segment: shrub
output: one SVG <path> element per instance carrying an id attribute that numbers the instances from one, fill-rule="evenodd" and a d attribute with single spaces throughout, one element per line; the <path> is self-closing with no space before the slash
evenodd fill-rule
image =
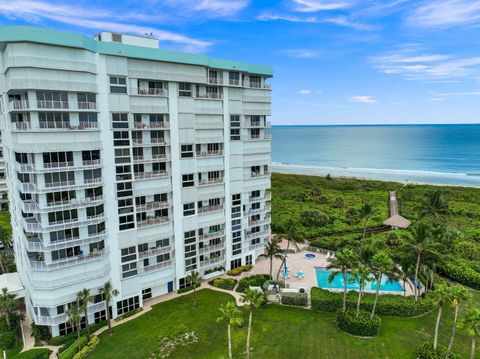
<path id="1" fill-rule="evenodd" d="M 412 317 L 420 315 L 430 311 L 434 308 L 432 301 L 428 297 L 420 299 L 416 302 L 412 296 L 407 297 L 399 295 L 390 295 L 387 294 L 379 296 L 376 312 L 379 315 L 405 317 Z M 337 293 L 314 287 L 311 291 L 311 303 L 312 309 L 329 312 L 333 312 L 342 307 L 343 301 L 343 292 Z M 365 293 L 361 302 L 361 309 L 367 311 L 371 311 L 375 298 L 375 294 L 371 293 Z M 355 308 L 358 294 L 358 292 L 352 291 L 347 293 L 347 308 Z"/>
<path id="2" fill-rule="evenodd" d="M 132 316 L 144 310 L 143 309 L 142 307 L 139 307 L 124 314 L 115 318 L 116 323 L 117 322 Z"/>
<path id="3" fill-rule="evenodd" d="M 240 266 L 234 269 L 227 271 L 227 275 L 232 276 L 237 276 L 241 274 L 243 272 L 251 270 L 252 266 L 250 265 L 243 265 L 245 266 Z"/>
<path id="4" fill-rule="evenodd" d="M 76 340 L 77 336 L 76 332 L 72 332 L 64 336 L 59 336 L 52 338 L 48 341 L 49 344 L 53 346 L 59 346 L 64 345 L 64 350 L 68 347 Z M 92 333 L 103 327 L 107 325 L 107 320 L 100 321 L 102 322 L 92 324 L 89 326 Z M 83 335 L 87 334 L 87 332 L 86 328 L 81 330 L 81 335 Z"/>
<path id="5" fill-rule="evenodd" d="M 211 285 L 222 289 L 230 290 L 233 290 L 237 282 L 237 280 L 230 278 L 217 278 L 207 282 Z"/>
<path id="6" fill-rule="evenodd" d="M 194 285 L 190 285 L 188 286 L 187 286 L 183 288 L 178 289 L 177 292 L 178 294 L 187 292 L 192 291 L 194 287 L 192 286 Z M 201 286 L 200 280 L 198 283 L 196 283 L 195 287 L 197 288 Z"/>
<path id="7" fill-rule="evenodd" d="M 365 311 L 360 311 L 358 317 L 356 317 L 356 311 L 351 309 L 344 312 L 341 310 L 337 311 L 337 315 L 336 320 L 338 327 L 342 330 L 353 335 L 362 336 L 375 336 L 379 334 L 381 326 L 381 320 L 379 316 L 375 315 L 370 320 L 370 313 Z"/>
<path id="8" fill-rule="evenodd" d="M 266 281 L 271 279 L 270 275 L 264 274 L 258 274 L 256 275 L 255 275 L 243 278 L 240 280 L 236 289 L 236 292 L 244 293 L 250 286 L 253 286 L 262 287 L 265 282 Z"/>
<path id="9" fill-rule="evenodd" d="M 11 325 L 10 329 L 7 324 L 4 316 L 0 317 L 0 349 L 5 350 L 12 348 L 16 344 L 17 340 L 17 336 L 21 338 L 18 321 L 19 321 L 18 315 L 11 313 L 10 315 Z"/>
<path id="10" fill-rule="evenodd" d="M 18 354 L 10 358 L 15 359 L 49 359 L 49 358 L 51 351 L 48 349 L 44 348 L 40 348 L 38 349 L 32 349 L 25 352 L 18 353 Z"/>
<path id="11" fill-rule="evenodd" d="M 307 293 L 282 293 L 281 298 L 281 303 L 285 305 L 300 306 L 304 307 L 307 306 L 308 302 L 308 297 Z"/>
<path id="12" fill-rule="evenodd" d="M 478 264 L 471 261 L 460 258 L 453 258 L 451 257 L 443 263 L 443 264 L 440 268 L 440 273 L 451 279 L 474 289 L 480 290 L 480 268 L 478 268 Z"/>
<path id="13" fill-rule="evenodd" d="M 345 204 L 345 202 L 343 198 L 344 197 L 336 197 L 335 200 L 333 207 L 336 208 L 343 208 Z"/>
<path id="14" fill-rule="evenodd" d="M 436 350 L 433 349 L 433 342 L 425 342 L 420 346 L 418 350 L 417 359 L 458 359 L 461 357 L 454 353 L 449 353 L 448 357 L 446 357 L 447 349 L 444 345 L 438 345 Z"/>
<path id="15" fill-rule="evenodd" d="M 81 351 L 74 355 L 73 359 L 82 359 L 88 356 L 98 345 L 100 341 L 98 337 L 97 336 L 93 336 L 86 346 L 84 346 Z"/>
<path id="16" fill-rule="evenodd" d="M 78 352 L 78 344 L 76 339 L 72 344 L 62 351 L 58 357 L 60 359 L 73 359 L 74 355 Z M 80 338 L 80 348 L 83 348 L 88 342 L 89 341 L 88 336 L 83 336 L 81 337 Z"/>
<path id="17" fill-rule="evenodd" d="M 16 334 L 14 331 L 2 330 L 0 332 L 0 348 L 4 349 L 4 350 L 12 348 L 15 344 L 16 340 Z"/>

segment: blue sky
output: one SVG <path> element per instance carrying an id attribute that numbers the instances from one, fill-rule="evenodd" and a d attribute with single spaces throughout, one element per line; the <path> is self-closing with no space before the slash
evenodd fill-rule
<path id="1" fill-rule="evenodd" d="M 236 59 L 273 66 L 275 74 L 271 82 L 273 86 L 272 124 L 452 123 L 480 122 L 480 0 L 282 0 L 278 1 L 232 0 L 195 0 L 89 1 L 62 2 L 53 0 L 0 0 L 0 23 L 4 25 L 17 25 L 24 24 L 56 29 L 81 32 L 90 36 L 102 29 L 137 34 L 153 33 L 160 41 L 162 48 L 203 53 L 213 56 Z"/>

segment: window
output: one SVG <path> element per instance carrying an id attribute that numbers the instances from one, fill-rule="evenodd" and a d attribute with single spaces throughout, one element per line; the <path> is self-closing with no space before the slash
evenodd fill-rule
<path id="1" fill-rule="evenodd" d="M 133 310 L 139 308 L 139 296 L 136 296 L 131 298 L 123 300 L 117 302 L 117 315 L 121 315 Z"/>
<path id="2" fill-rule="evenodd" d="M 166 239 L 158 240 L 156 242 L 156 247 L 164 247 L 169 246 L 169 238 L 164 238 Z"/>
<path id="3" fill-rule="evenodd" d="M 195 183 L 194 182 L 194 175 L 192 174 L 184 174 L 186 175 L 182 175 L 182 187 L 193 187 Z"/>
<path id="4" fill-rule="evenodd" d="M 138 247 L 138 251 L 139 253 L 148 251 L 148 243 L 142 243 L 144 244 L 139 244 Z"/>
<path id="5" fill-rule="evenodd" d="M 94 314 L 94 319 L 95 323 L 98 323 L 102 321 L 106 320 L 106 311 L 104 310 L 100 310 L 102 311 L 96 312 Z"/>
<path id="6" fill-rule="evenodd" d="M 187 145 L 181 145 L 181 158 L 189 158 L 193 157 L 193 145 L 191 144 Z"/>
<path id="7" fill-rule="evenodd" d="M 126 113 L 112 113 L 112 128 L 128 128 L 128 114 Z"/>
<path id="8" fill-rule="evenodd" d="M 126 81 L 126 77 L 116 76 L 110 76 L 110 92 L 113 93 L 122 93 L 126 94 L 127 92 Z"/>
<path id="9" fill-rule="evenodd" d="M 187 203 L 183 205 L 183 215 L 186 216 L 194 215 L 195 213 L 195 203 Z"/>
<path id="10" fill-rule="evenodd" d="M 179 96 L 182 97 L 191 97 L 192 95 L 192 87 L 190 83 L 179 83 Z"/>
<path id="11" fill-rule="evenodd" d="M 74 229 L 69 229 L 53 232 L 50 233 L 50 241 L 53 243 L 57 242 L 61 242 L 79 238 L 79 229 L 77 228 L 72 228 Z"/>
<path id="12" fill-rule="evenodd" d="M 137 256 L 136 255 L 136 251 L 135 246 L 130 247 L 121 249 L 121 261 L 122 263 L 130 261 L 136 260 Z"/>
<path id="13" fill-rule="evenodd" d="M 241 194 L 233 194 L 232 197 L 232 206 L 237 206 L 241 205 Z"/>
<path id="14" fill-rule="evenodd" d="M 241 139 L 240 136 L 240 115 L 230 115 L 230 140 L 234 141 L 238 141 Z"/>
<path id="15" fill-rule="evenodd" d="M 245 257 L 245 265 L 251 265 L 253 264 L 252 255 L 249 255 Z"/>
<path id="16" fill-rule="evenodd" d="M 190 231 L 184 232 L 184 242 L 185 244 L 194 243 L 196 240 L 196 231 L 194 230 L 192 231 Z"/>
<path id="17" fill-rule="evenodd" d="M 152 292 L 151 288 L 146 288 L 148 289 L 143 289 L 142 292 L 142 300 L 144 300 L 152 298 Z"/>
<path id="18" fill-rule="evenodd" d="M 124 279 L 137 275 L 137 263 L 135 262 L 130 262 L 132 263 L 123 264 L 122 267 L 122 278 Z"/>
<path id="19" fill-rule="evenodd" d="M 129 138 L 129 132 L 127 131 L 114 131 L 113 135 L 114 139 L 114 145 L 115 147 L 122 146 L 129 146 L 130 143 Z"/>
<path id="20" fill-rule="evenodd" d="M 250 75 L 250 87 L 256 88 L 260 88 L 261 86 L 261 78 L 260 76 L 256 76 Z"/>
<path id="21" fill-rule="evenodd" d="M 116 42 L 121 43 L 122 41 L 122 34 L 120 34 L 112 33 L 112 42 Z"/>
<path id="22" fill-rule="evenodd" d="M 195 257 L 191 258 L 189 258 L 185 260 L 185 271 L 188 272 L 189 272 L 196 269 L 197 267 L 197 258 Z"/>
<path id="23" fill-rule="evenodd" d="M 164 253 L 166 254 L 159 255 L 156 257 L 157 261 L 157 263 L 160 263 L 170 260 L 170 253 Z"/>
<path id="24" fill-rule="evenodd" d="M 72 209 L 74 210 L 69 210 L 54 212 L 48 213 L 49 224 L 53 224 L 60 223 L 69 222 L 75 220 L 77 220 L 78 216 L 77 209 Z"/>
<path id="25" fill-rule="evenodd" d="M 82 254 L 82 251 L 80 250 L 80 246 L 76 246 L 74 247 L 70 247 L 65 249 L 57 250 L 51 252 L 52 257 L 52 261 L 62 260 L 64 259 L 71 258 L 78 255 Z"/>
<path id="26" fill-rule="evenodd" d="M 239 84 L 240 76 L 239 72 L 229 72 L 229 83 L 230 85 L 234 85 L 238 86 Z"/>
<path id="27" fill-rule="evenodd" d="M 241 259 L 239 258 L 240 259 L 232 260 L 231 263 L 231 269 L 234 269 L 240 266 L 241 266 Z"/>

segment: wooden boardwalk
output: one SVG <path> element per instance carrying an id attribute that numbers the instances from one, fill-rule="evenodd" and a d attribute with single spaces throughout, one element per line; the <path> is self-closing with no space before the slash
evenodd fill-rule
<path id="1" fill-rule="evenodd" d="M 395 229 L 400 228 L 407 229 L 411 224 L 411 222 L 399 214 L 399 208 L 397 196 L 397 192 L 395 190 L 389 192 L 389 207 L 390 217 L 382 223 L 385 225 Z"/>

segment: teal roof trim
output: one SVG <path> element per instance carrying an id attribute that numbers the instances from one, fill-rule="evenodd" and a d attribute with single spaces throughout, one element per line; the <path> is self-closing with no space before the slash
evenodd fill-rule
<path id="1" fill-rule="evenodd" d="M 273 69 L 268 66 L 249 64 L 244 62 L 213 58 L 206 55 L 185 53 L 160 49 L 107 42 L 98 41 L 80 34 L 53 30 L 49 30 L 35 27 L 17 26 L 0 26 L 0 42 L 30 42 L 85 49 L 97 53 L 114 56 L 120 56 L 139 59 L 160 61 L 203 66 L 220 69 L 238 71 L 269 76 L 273 76 Z"/>

